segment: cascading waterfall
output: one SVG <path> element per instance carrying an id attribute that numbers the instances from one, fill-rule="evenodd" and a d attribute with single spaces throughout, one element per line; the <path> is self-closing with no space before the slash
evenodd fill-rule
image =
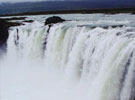
<path id="1" fill-rule="evenodd" d="M 19 61 L 26 60 L 27 62 L 32 61 L 37 61 L 42 62 L 42 67 L 46 67 L 50 68 L 54 70 L 59 70 L 67 81 L 71 81 L 74 82 L 83 88 L 81 92 L 86 98 L 72 99 L 74 100 L 130 100 L 134 100 L 135 98 L 135 39 L 135 32 L 133 28 L 124 26 L 122 27 L 111 28 L 106 29 L 99 27 L 94 28 L 83 26 L 80 27 L 75 24 L 68 22 L 53 25 L 47 34 L 48 26 L 43 26 L 40 22 L 35 22 L 30 25 L 21 26 L 13 28 L 9 31 L 10 33 L 9 38 L 7 44 L 8 44 L 7 51 L 7 59 L 12 60 Z M 2 99 L 5 100 L 7 99 Z"/>

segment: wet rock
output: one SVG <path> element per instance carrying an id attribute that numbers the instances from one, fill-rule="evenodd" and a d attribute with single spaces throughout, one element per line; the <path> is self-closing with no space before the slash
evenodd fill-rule
<path id="1" fill-rule="evenodd" d="M 48 25 L 47 33 L 49 33 L 50 29 L 52 25 Z"/>
<path id="2" fill-rule="evenodd" d="M 122 33 L 119 32 L 115 34 L 118 36 L 122 34 Z"/>
<path id="3" fill-rule="evenodd" d="M 124 26 L 125 25 L 112 25 L 100 26 L 87 25 L 79 25 L 76 27 L 87 27 L 93 29 L 99 27 L 103 28 L 104 29 L 109 29 L 111 26 L 111 28 L 115 28 L 119 27 L 120 28 Z"/>
<path id="4" fill-rule="evenodd" d="M 35 21 L 32 20 L 25 20 L 22 22 L 31 23 Z"/>
<path id="5" fill-rule="evenodd" d="M 46 37 L 44 40 L 43 46 L 43 50 L 47 49 L 46 48 L 47 40 L 47 38 L 49 34 L 50 28 L 51 28 L 53 24 L 64 22 L 65 20 L 60 17 L 56 16 L 52 16 L 54 17 L 50 17 L 46 19 L 45 24 L 45 25 L 49 25 L 48 26 Z"/>
<path id="6" fill-rule="evenodd" d="M 43 45 L 43 50 L 45 51 L 47 43 L 47 39 L 49 34 L 49 31 L 52 25 L 48 25 L 47 33 L 44 40 Z"/>
<path id="7" fill-rule="evenodd" d="M 65 20 L 60 17 L 56 16 L 52 16 L 54 17 L 50 17 L 46 19 L 45 24 L 46 25 L 54 24 L 64 22 Z"/>
<path id="8" fill-rule="evenodd" d="M 7 21 L 10 20 L 24 20 L 28 17 L 12 17 L 10 18 L 5 18 L 3 19 Z"/>
<path id="9" fill-rule="evenodd" d="M 8 31 L 10 27 L 24 25 L 21 23 L 13 22 L 9 22 L 5 19 L 0 19 L 0 47 L 5 44 L 6 44 L 6 42 L 8 38 L 9 34 Z"/>
<path id="10" fill-rule="evenodd" d="M 6 21 L 4 20 L 0 20 L 0 46 L 1 48 L 2 44 L 4 44 L 6 41 L 8 37 L 8 31 L 9 27 Z"/>

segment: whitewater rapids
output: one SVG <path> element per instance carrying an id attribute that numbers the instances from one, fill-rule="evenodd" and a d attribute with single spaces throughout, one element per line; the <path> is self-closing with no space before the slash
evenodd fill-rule
<path id="1" fill-rule="evenodd" d="M 50 28 L 49 33 L 47 32 L 49 27 L 43 25 L 42 21 L 36 20 L 32 23 L 17 27 L 11 28 L 9 31 L 9 37 L 7 43 L 7 51 L 0 59 L 0 99 L 3 100 L 134 100 L 135 98 L 135 23 L 132 21 L 135 20 L 132 15 L 128 15 L 127 19 L 121 21 L 118 16 L 125 16 L 123 15 L 118 15 L 107 17 L 110 15 L 95 15 L 102 19 L 105 18 L 107 19 L 96 21 L 97 20 L 90 21 L 93 17 L 86 21 L 80 17 L 80 21 L 67 21 L 63 23 L 59 23 L 54 25 Z M 112 28 L 113 25 L 118 27 Z M 119 27 L 122 23 L 123 27 Z M 132 20 L 129 20 L 129 16 Z M 91 16 L 96 16 L 94 15 L 88 15 Z"/>

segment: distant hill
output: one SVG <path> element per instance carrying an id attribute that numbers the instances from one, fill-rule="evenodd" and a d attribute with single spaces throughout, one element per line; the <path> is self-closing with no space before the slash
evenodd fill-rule
<path id="1" fill-rule="evenodd" d="M 135 0 L 99 0 L 98 2 L 94 1 L 75 1 L 77 2 L 73 1 L 63 1 L 47 2 L 32 2 L 16 3 L 4 3 L 0 4 L 0 15 L 10 14 L 14 14 L 28 12 L 35 12 L 52 11 L 57 11 L 72 10 L 76 10 L 91 9 L 89 10 L 94 9 L 111 8 L 122 8 L 135 7 Z"/>

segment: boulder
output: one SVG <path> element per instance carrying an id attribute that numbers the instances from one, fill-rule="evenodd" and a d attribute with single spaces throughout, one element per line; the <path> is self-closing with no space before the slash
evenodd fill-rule
<path id="1" fill-rule="evenodd" d="M 52 16 L 54 17 L 50 17 L 46 19 L 45 24 L 46 25 L 54 24 L 64 22 L 65 20 L 57 16 Z"/>

